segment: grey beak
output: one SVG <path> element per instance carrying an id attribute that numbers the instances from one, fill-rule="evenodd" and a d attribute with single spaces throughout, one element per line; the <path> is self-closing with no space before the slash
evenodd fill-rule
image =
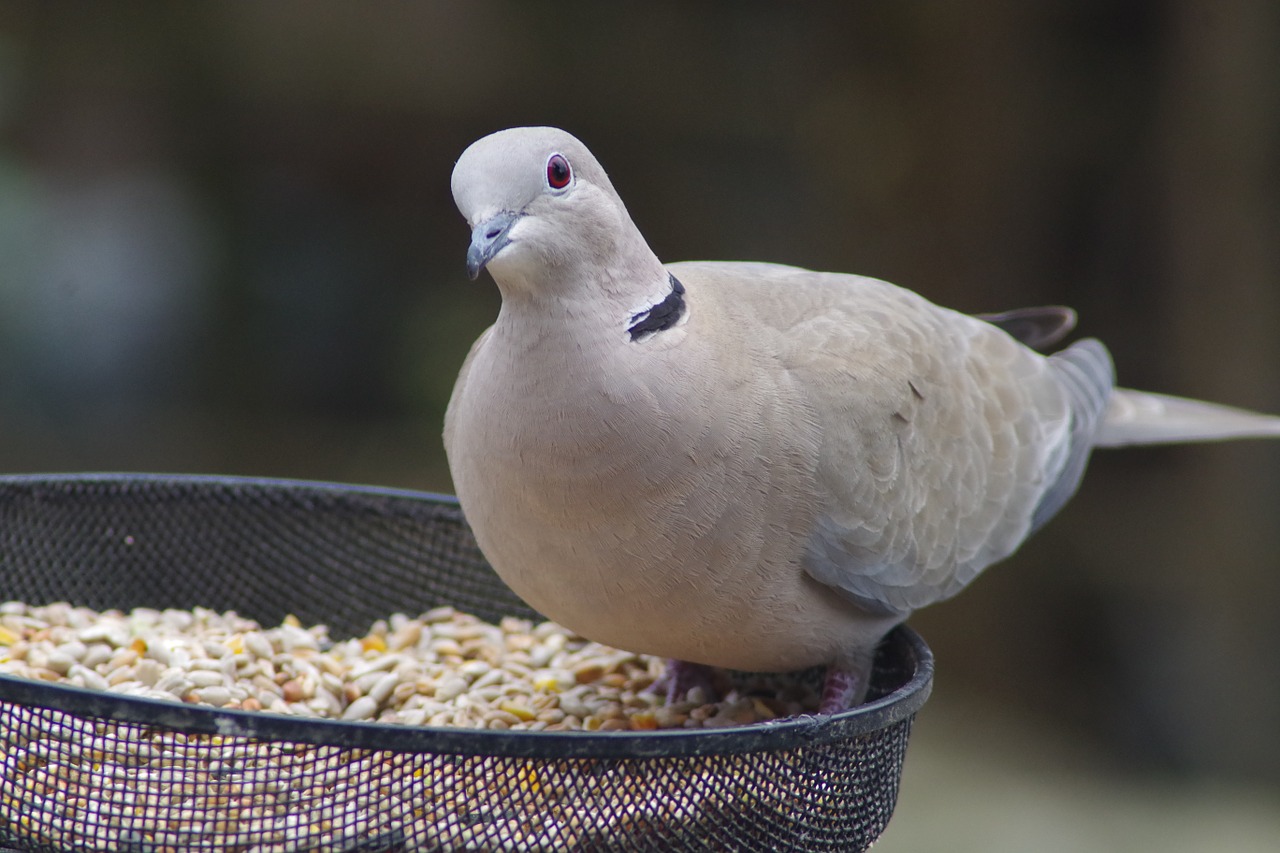
<path id="1" fill-rule="evenodd" d="M 471 242 L 466 257 L 468 275 L 471 280 L 475 280 L 488 262 L 510 242 L 509 235 L 510 229 L 520 217 L 519 213 L 504 211 L 479 224 L 473 229 Z"/>

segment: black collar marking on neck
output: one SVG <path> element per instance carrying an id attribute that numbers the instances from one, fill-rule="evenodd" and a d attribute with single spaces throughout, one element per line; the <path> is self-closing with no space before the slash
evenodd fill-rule
<path id="1" fill-rule="evenodd" d="M 668 273 L 671 286 L 671 291 L 662 301 L 649 309 L 635 314 L 631 318 L 632 325 L 627 328 L 632 342 L 636 341 L 644 336 L 672 328 L 683 316 L 685 309 L 685 288 L 674 276 Z"/>

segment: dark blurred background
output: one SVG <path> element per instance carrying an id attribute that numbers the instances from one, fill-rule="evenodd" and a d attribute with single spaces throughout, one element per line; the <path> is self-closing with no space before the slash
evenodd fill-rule
<path id="1" fill-rule="evenodd" d="M 491 281 L 467 282 L 462 264 L 468 235 L 447 190 L 453 160 L 471 140 L 505 126 L 542 123 L 567 127 L 596 151 L 660 258 L 760 259 L 880 276 L 967 312 L 1060 302 L 1080 310 L 1082 331 L 1111 345 L 1123 384 L 1280 412 L 1280 7 L 1270 0 L 830 3 L 724 3 L 6 3 L 0 10 L 0 472 L 131 470 L 288 476 L 450 491 L 440 440 L 441 419 L 458 365 L 499 304 Z M 1280 442 L 1100 452 L 1077 500 L 1033 542 L 956 600 L 912 619 L 939 654 L 937 692 L 919 727 L 940 751 L 999 719 L 1035 730 L 1020 760 L 1052 740 L 1089 756 L 1088 767 L 1150 779 L 1247 785 L 1280 814 L 1280 523 Z"/>

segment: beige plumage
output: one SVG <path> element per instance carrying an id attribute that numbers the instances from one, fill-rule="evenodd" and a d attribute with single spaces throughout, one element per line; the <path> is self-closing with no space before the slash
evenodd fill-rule
<path id="1" fill-rule="evenodd" d="M 955 594 L 987 566 L 1009 555 L 1073 494 L 1093 446 L 1280 434 L 1280 419 L 1178 398 L 1114 389 L 1110 359 L 1101 343 L 1086 339 L 1047 357 L 1026 346 L 1052 343 L 1068 331 L 1075 316 L 1065 309 L 1033 309 L 977 318 L 939 307 L 910 291 L 870 278 L 757 263 L 662 263 L 652 254 L 591 152 L 569 134 L 552 128 L 517 128 L 488 136 L 467 148 L 452 173 L 453 196 L 474 232 L 467 262 L 473 278 L 487 266 L 504 298 L 497 320 L 476 342 L 459 376 L 445 421 L 445 444 L 458 496 L 485 555 L 512 589 L 539 611 L 593 640 L 678 660 L 668 687 L 675 696 L 699 675 L 695 664 L 774 672 L 824 664 L 830 668 L 822 710 L 839 711 L 864 695 L 871 655 L 884 634 L 915 610 Z"/>

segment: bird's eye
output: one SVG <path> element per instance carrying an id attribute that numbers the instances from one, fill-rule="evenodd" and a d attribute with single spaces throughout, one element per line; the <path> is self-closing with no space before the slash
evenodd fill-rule
<path id="1" fill-rule="evenodd" d="M 571 170 L 567 159 L 562 155 L 557 153 L 552 155 L 547 161 L 546 172 L 547 183 L 553 189 L 557 190 L 564 189 L 571 181 Z"/>

